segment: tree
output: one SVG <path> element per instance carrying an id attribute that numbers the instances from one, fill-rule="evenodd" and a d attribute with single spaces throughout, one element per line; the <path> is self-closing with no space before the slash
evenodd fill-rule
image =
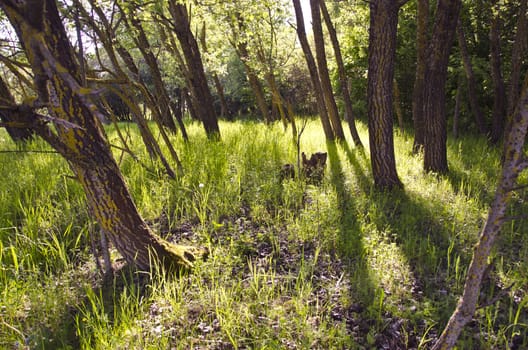
<path id="1" fill-rule="evenodd" d="M 492 0 L 492 11 L 494 12 L 492 19 L 490 30 L 490 54 L 491 76 L 493 81 L 494 97 L 492 116 L 492 125 L 490 135 L 491 142 L 497 143 L 502 139 L 504 126 L 506 115 L 506 91 L 502 73 L 501 50 L 500 31 L 501 21 L 499 8 L 497 4 L 497 0 Z"/>
<path id="2" fill-rule="evenodd" d="M 299 0 L 293 0 L 297 26 L 296 29 L 302 49 L 309 71 L 312 84 L 314 90 L 320 117 L 325 135 L 326 139 L 332 142 L 335 138 L 334 131 L 328 117 L 327 109 L 325 103 L 317 66 L 307 39 L 306 32 L 304 25 L 304 18 L 301 5 Z"/>
<path id="3" fill-rule="evenodd" d="M 428 26 L 429 20 L 429 0 L 418 0 L 417 10 L 416 47 L 417 56 L 416 63 L 416 69 L 412 100 L 412 106 L 414 129 L 415 134 L 413 148 L 413 152 L 416 153 L 420 151 L 424 147 L 425 131 L 424 111 L 423 110 L 424 105 L 423 100 L 424 84 L 425 72 L 427 61 Z"/>
<path id="4" fill-rule="evenodd" d="M 424 144 L 424 170 L 429 172 L 447 173 L 448 169 L 447 156 L 447 129 L 445 88 L 447 77 L 449 56 L 456 30 L 456 25 L 462 0 L 438 0 L 431 38 L 429 42 L 426 67 L 424 73 L 424 89 L 422 109 L 425 123 Z"/>
<path id="5" fill-rule="evenodd" d="M 484 115 L 478 101 L 476 88 L 477 88 L 476 80 L 470 55 L 469 56 L 468 46 L 462 22 L 459 17 L 457 25 L 457 33 L 458 45 L 462 58 L 464 69 L 466 75 L 468 87 L 468 95 L 471 109 L 475 117 L 475 121 L 479 132 L 483 135 L 487 135 L 488 133 Z"/>
<path id="6" fill-rule="evenodd" d="M 37 101 L 48 108 L 49 116 L 41 116 L 32 109 L 37 105 L 21 105 L 27 109 L 24 117 L 36 133 L 43 138 L 64 157 L 84 190 L 89 207 L 102 229 L 106 232 L 117 249 L 129 263 L 146 270 L 151 268 L 152 258 L 158 259 L 162 265 L 171 268 L 189 268 L 196 257 L 194 248 L 174 245 L 163 240 L 153 233 L 141 217 L 131 197 L 117 164 L 113 158 L 98 117 L 100 113 L 90 99 L 90 91 L 80 86 L 79 68 L 74 59 L 74 54 L 59 16 L 56 2 L 52 0 L 38 1 L 16 1 L 6 0 L 0 2 L 0 6 L 15 29 L 34 74 L 44 80 L 44 84 L 35 84 L 39 87 Z M 46 123 L 52 123 L 54 128 L 49 127 Z"/>
<path id="7" fill-rule="evenodd" d="M 352 138 L 356 146 L 362 148 L 363 146 L 355 125 L 355 119 L 348 87 L 348 81 L 337 35 L 335 28 L 332 22 L 324 0 L 320 0 L 321 13 L 322 13 L 329 35 L 333 48 L 338 71 L 339 78 L 345 111 L 345 118 L 347 121 Z"/>
<path id="8" fill-rule="evenodd" d="M 326 108 L 330 122 L 331 122 L 335 137 L 339 140 L 345 140 L 344 134 L 335 99 L 333 94 L 331 82 L 328 70 L 321 20 L 320 0 L 310 0 L 312 19 L 312 25 L 317 63 L 318 72 L 322 91 Z"/>
<path id="9" fill-rule="evenodd" d="M 506 138 L 504 160 L 500 177 L 494 197 L 489 210 L 487 219 L 473 252 L 473 256 L 467 272 L 464 290 L 456 308 L 432 350 L 449 349 L 453 348 L 463 328 L 472 318 L 477 306 L 481 282 L 485 271 L 488 267 L 488 258 L 503 224 L 508 220 L 507 211 L 507 206 L 513 192 L 520 188 L 517 183 L 520 173 L 528 168 L 528 158 L 524 152 L 524 148 L 528 127 L 528 74 L 525 79 L 524 90 L 512 118 L 512 126 Z"/>
<path id="10" fill-rule="evenodd" d="M 190 76 L 191 92 L 197 103 L 194 106 L 199 118 L 202 122 L 206 131 L 207 136 L 211 138 L 216 138 L 220 137 L 220 132 L 217 118 L 214 107 L 212 95 L 208 86 L 199 48 L 196 40 L 191 30 L 189 15 L 186 6 L 175 0 L 169 0 L 169 11 L 172 17 L 172 25 L 180 44 Z"/>
<path id="11" fill-rule="evenodd" d="M 402 4 L 396 0 L 379 0 L 370 2 L 369 58 L 368 81 L 368 120 L 371 163 L 375 185 L 378 189 L 390 189 L 403 186 L 397 175 L 393 139 L 393 121 L 394 117 L 393 94 L 394 64 L 395 59 L 398 17 L 399 8 Z"/>

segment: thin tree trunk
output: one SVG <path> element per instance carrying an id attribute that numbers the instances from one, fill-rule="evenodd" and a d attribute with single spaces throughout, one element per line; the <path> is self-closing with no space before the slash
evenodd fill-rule
<path id="1" fill-rule="evenodd" d="M 328 115 L 325 103 L 316 63 L 308 42 L 304 25 L 304 20 L 300 0 L 292 0 L 293 2 L 296 18 L 297 27 L 296 29 L 298 36 L 309 71 L 312 84 L 318 107 L 320 118 L 327 141 L 334 141 L 335 137 Z"/>
<path id="2" fill-rule="evenodd" d="M 400 131 L 402 134 L 404 131 L 404 123 L 403 114 L 401 109 L 401 105 L 400 92 L 397 80 L 395 79 L 393 80 L 394 104 L 394 110 L 396 114 Z"/>
<path id="3" fill-rule="evenodd" d="M 321 20 L 320 7 L 319 0 L 310 0 L 311 11 L 312 15 L 312 27 L 314 38 L 316 56 L 320 82 L 328 115 L 334 132 L 335 137 L 339 140 L 345 140 L 345 138 L 336 102 L 333 94 L 332 87 L 328 70 Z"/>
<path id="4" fill-rule="evenodd" d="M 429 18 L 429 0 L 418 0 L 417 9 L 417 24 L 416 35 L 417 57 L 415 79 L 413 91 L 413 97 L 412 106 L 414 129 L 415 134 L 413 146 L 413 152 L 418 153 L 423 149 L 425 140 L 424 102 L 424 98 L 423 94 L 424 90 L 424 80 L 427 61 L 427 51 L 428 35 L 427 37 Z"/>
<path id="5" fill-rule="evenodd" d="M 319 0 L 322 14 L 331 40 L 337 65 L 338 71 L 345 110 L 345 115 L 353 141 L 356 147 L 363 148 L 358 132 L 355 125 L 355 118 L 352 106 L 352 102 L 350 97 L 350 93 L 348 87 L 348 81 L 340 47 L 336 31 L 329 14 L 324 0 Z"/>
<path id="6" fill-rule="evenodd" d="M 479 131 L 483 136 L 488 134 L 484 115 L 480 107 L 477 96 L 477 90 L 475 77 L 471 60 L 469 54 L 465 34 L 460 17 L 457 24 L 457 33 L 458 43 L 468 84 L 468 92 L 471 109 L 475 116 L 475 121 Z"/>
<path id="7" fill-rule="evenodd" d="M 473 252 L 473 256 L 467 272 L 464 290 L 456 309 L 450 318 L 440 337 L 431 349 L 436 350 L 453 348 L 463 328 L 472 318 L 476 309 L 480 292 L 481 281 L 485 271 L 488 267 L 488 258 L 493 247 L 502 225 L 507 219 L 507 212 L 508 204 L 512 194 L 516 187 L 519 174 L 528 167 L 528 160 L 523 152 L 528 126 L 528 75 L 527 77 L 525 87 L 512 119 L 512 126 L 505 142 L 505 157 L 500 178 L 497 187 L 488 215 L 487 219 Z"/>
<path id="8" fill-rule="evenodd" d="M 396 43 L 399 5 L 397 0 L 371 0 L 370 5 L 369 56 L 367 96 L 368 100 L 368 120 L 371 161 L 373 176 L 376 188 L 383 190 L 389 190 L 395 187 L 403 187 L 396 170 L 393 134 L 393 91 L 394 65 L 396 54 Z"/>
<path id="9" fill-rule="evenodd" d="M 445 86 L 447 78 L 447 69 L 450 52 L 453 42 L 456 30 L 456 25 L 462 0 L 439 0 L 437 6 L 434 24 L 428 52 L 428 61 L 425 72 L 424 101 L 425 140 L 424 147 L 424 170 L 428 172 L 444 173 L 448 173 L 447 152 L 447 131 Z"/>
<path id="10" fill-rule="evenodd" d="M 490 137 L 492 143 L 497 143 L 502 139 L 504 126 L 506 115 L 506 93 L 504 81 L 502 74 L 501 66 L 500 29 L 501 24 L 499 8 L 497 6 L 497 0 L 492 1 L 493 6 L 492 8 L 497 11 L 494 16 L 493 14 L 490 31 L 490 56 L 491 74 L 493 82 L 494 92 L 494 99 L 492 117 L 492 127 Z"/>
<path id="11" fill-rule="evenodd" d="M 462 78 L 460 77 L 459 77 L 457 85 L 457 90 L 455 98 L 455 103 L 453 121 L 452 132 L 454 139 L 458 138 L 459 134 L 459 123 L 460 115 L 461 93 L 462 89 L 461 86 L 461 82 Z"/>

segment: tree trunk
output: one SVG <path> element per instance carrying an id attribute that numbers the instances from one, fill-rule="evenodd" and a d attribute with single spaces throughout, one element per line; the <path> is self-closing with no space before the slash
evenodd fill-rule
<path id="1" fill-rule="evenodd" d="M 468 84 L 468 92 L 471 109 L 475 116 L 475 121 L 479 132 L 483 135 L 488 135 L 488 130 L 486 124 L 484 115 L 480 107 L 477 96 L 477 89 L 475 77 L 469 53 L 466 39 L 463 26 L 460 17 L 457 24 L 457 33 L 458 43 Z"/>
<path id="2" fill-rule="evenodd" d="M 512 119 L 512 126 L 505 142 L 505 158 L 494 198 L 488 213 L 488 217 L 480 235 L 479 240 L 474 249 L 472 260 L 468 269 L 463 293 L 455 310 L 437 342 L 432 350 L 449 349 L 453 348 L 463 328 L 472 318 L 476 309 L 483 275 L 488 266 L 488 258 L 502 225 L 507 219 L 507 209 L 510 198 L 517 185 L 517 180 L 520 172 L 528 168 L 528 160 L 523 152 L 528 126 L 528 75 L 527 77 L 525 87 Z"/>
<path id="3" fill-rule="evenodd" d="M 399 4 L 397 0 L 371 0 L 370 5 L 369 56 L 367 96 L 368 100 L 368 120 L 371 163 L 375 185 L 378 189 L 385 190 L 403 186 L 397 175 L 394 150 L 393 133 L 393 85 Z"/>
<path id="4" fill-rule="evenodd" d="M 518 100 L 519 94 L 519 89 L 524 51 L 526 50 L 527 42 L 528 28 L 527 17 L 526 13 L 528 4 L 528 0 L 521 0 L 518 16 L 516 36 L 512 48 L 512 55 L 511 72 L 509 84 L 508 99 L 507 114 L 508 118 L 511 118 Z"/>
<path id="5" fill-rule="evenodd" d="M 462 82 L 461 83 L 462 77 L 460 76 L 458 80 L 457 86 L 457 90 L 455 98 L 455 103 L 453 121 L 452 132 L 454 139 L 458 138 L 459 134 L 459 126 L 460 112 L 461 96 L 462 86 L 461 88 Z"/>
<path id="6" fill-rule="evenodd" d="M 129 263 L 146 270 L 152 267 L 152 258 L 158 259 L 162 265 L 173 268 L 190 267 L 194 258 L 192 251 L 186 247 L 176 246 L 164 241 L 153 233 L 142 219 L 129 193 L 123 178 L 106 141 L 103 130 L 97 117 L 99 113 L 96 106 L 92 104 L 84 89 L 79 84 L 79 71 L 74 59 L 74 54 L 59 16 L 55 0 L 47 0 L 40 2 L 27 2 L 19 1 L 15 3 L 4 1 L 0 5 L 15 28 L 33 70 L 45 74 L 49 82 L 48 86 L 51 105 L 48 109 L 55 127 L 56 133 L 44 126 L 40 126 L 41 134 L 65 157 L 85 192 L 88 204 L 102 229 L 107 233 L 118 250 Z M 41 7 L 35 9 L 36 3 Z"/>
<path id="7" fill-rule="evenodd" d="M 324 0 L 320 0 L 320 5 L 322 14 L 332 43 L 338 71 L 345 110 L 345 115 L 354 144 L 360 148 L 364 148 L 355 125 L 355 119 L 348 87 L 348 81 L 339 43 L 336 31 L 333 25 Z"/>
<path id="8" fill-rule="evenodd" d="M 501 66 L 500 31 L 501 22 L 499 9 L 497 6 L 497 0 L 492 0 L 493 8 L 497 11 L 495 15 L 492 15 L 492 19 L 490 31 L 490 57 L 491 73 L 494 91 L 494 99 L 492 117 L 492 127 L 490 137 L 492 143 L 499 143 L 503 136 L 503 132 L 506 115 L 506 96 L 504 80 L 502 74 Z"/>
<path id="9" fill-rule="evenodd" d="M 425 125 L 424 152 L 424 170 L 428 172 L 448 173 L 447 152 L 447 131 L 445 87 L 447 76 L 447 69 L 450 51 L 455 34 L 457 21 L 461 4 L 461 0 L 439 0 L 437 6 L 435 19 L 431 38 L 428 51 L 428 58 L 424 77 L 425 81 L 424 92 L 424 109 L 423 107 Z"/>
<path id="10" fill-rule="evenodd" d="M 320 7 L 319 0 L 310 0 L 311 11 L 312 15 L 312 25 L 319 76 L 322 92 L 324 96 L 324 100 L 329 118 L 334 132 L 335 137 L 339 140 L 345 140 L 345 138 L 338 110 L 334 96 L 328 70 L 321 20 Z"/>
<path id="11" fill-rule="evenodd" d="M 427 61 L 427 53 L 429 13 L 429 0 L 418 0 L 417 11 L 417 22 L 416 37 L 417 57 L 415 79 L 413 91 L 412 109 L 413 115 L 414 130 L 415 134 L 413 148 L 413 152 L 416 153 L 420 152 L 424 148 L 425 132 L 425 124 L 423 112 L 424 104 L 423 98 L 424 86 L 424 80 Z"/>
<path id="12" fill-rule="evenodd" d="M 1 107 L 11 106 L 15 105 L 15 100 L 1 76 L 0 79 L 0 120 L 5 126 L 6 130 L 11 138 L 15 142 L 22 142 L 32 140 L 34 133 L 29 127 L 22 125 L 23 123 L 20 113 L 12 114 L 7 111 L 2 109 Z M 22 124 L 17 126 L 16 127 L 17 122 Z"/>
<path id="13" fill-rule="evenodd" d="M 325 135 L 327 141 L 333 141 L 335 137 L 328 115 L 325 103 L 316 63 L 308 42 L 304 25 L 304 20 L 300 0 L 293 0 L 293 2 L 296 18 L 297 27 L 296 29 L 298 36 L 309 71 L 312 84 L 318 107 L 320 117 Z"/>
<path id="14" fill-rule="evenodd" d="M 174 0 L 169 1 L 169 8 L 173 21 L 174 28 L 182 49 L 191 77 L 191 92 L 198 103 L 194 107 L 198 115 L 204 126 L 206 133 L 209 138 L 220 138 L 220 132 L 216 115 L 214 109 L 213 99 L 207 83 L 206 77 L 201 57 L 197 43 L 191 30 L 186 6 Z"/>

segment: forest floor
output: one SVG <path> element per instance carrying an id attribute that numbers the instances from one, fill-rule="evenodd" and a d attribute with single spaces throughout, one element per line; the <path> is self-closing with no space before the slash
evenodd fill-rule
<path id="1" fill-rule="evenodd" d="M 140 212 L 159 234 L 172 242 L 207 247 L 210 257 L 196 263 L 190 274 L 178 275 L 139 273 L 126 265 L 111 246 L 112 273 L 101 273 L 102 258 L 98 227 L 87 215 L 83 194 L 64 161 L 47 146 L 38 140 L 24 147 L 12 145 L 5 132 L 0 131 L 0 152 L 0 158 L 2 182 L 0 186 L 0 348 L 81 349 L 428 349 L 441 331 L 460 297 L 473 245 L 485 220 L 500 168 L 499 151 L 480 138 L 470 136 L 448 141 L 449 175 L 443 177 L 423 173 L 421 156 L 412 154 L 412 134 L 395 133 L 397 169 L 405 188 L 390 193 L 374 191 L 367 151 L 348 145 L 326 144 L 318 120 L 310 120 L 301 140 L 301 150 L 307 153 L 328 152 L 325 174 L 320 184 L 299 177 L 280 179 L 281 166 L 287 163 L 297 164 L 298 155 L 289 130 L 250 122 L 221 123 L 222 141 L 209 141 L 198 124 L 189 124 L 190 143 L 184 143 L 178 135 L 172 138 L 185 170 L 176 180 L 168 180 L 158 162 L 148 159 L 134 125 L 120 124 L 130 147 L 142 162 L 121 151 L 122 145 L 113 126 L 107 130 L 118 161 Z M 522 349 L 528 347 L 528 237 L 526 189 L 514 194 L 509 212 L 513 218 L 503 228 L 484 281 L 477 313 L 460 338 L 459 349 Z M 361 139 L 368 145 L 366 127 L 359 122 Z M 528 181 L 524 173 L 520 183 Z"/>

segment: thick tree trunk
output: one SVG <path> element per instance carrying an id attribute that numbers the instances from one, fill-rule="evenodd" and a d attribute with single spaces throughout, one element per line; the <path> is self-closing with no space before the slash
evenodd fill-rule
<path id="1" fill-rule="evenodd" d="M 397 175 L 393 139 L 393 85 L 399 4 L 396 0 L 371 0 L 370 5 L 369 55 L 368 84 L 368 114 L 369 138 L 372 169 L 375 185 L 378 189 L 385 190 L 403 186 Z"/>
<path id="2" fill-rule="evenodd" d="M 317 103 L 318 110 L 325 135 L 327 141 L 333 141 L 335 137 L 328 115 L 325 103 L 316 63 L 308 42 L 304 25 L 304 20 L 300 0 L 293 0 L 293 2 L 296 18 L 297 27 L 296 29 L 298 36 L 309 71 L 312 84 Z"/>
<path id="3" fill-rule="evenodd" d="M 449 56 L 456 30 L 456 25 L 462 0 L 439 0 L 437 6 L 435 19 L 431 38 L 428 51 L 428 58 L 425 72 L 424 99 L 424 109 L 423 109 L 425 125 L 424 152 L 424 170 L 429 172 L 448 173 L 447 152 L 447 131 L 445 87 L 447 76 L 447 69 Z"/>
<path id="4" fill-rule="evenodd" d="M 31 10 L 28 2 L 19 1 L 15 3 L 4 1 L 0 5 L 15 28 L 33 70 L 46 75 L 51 105 L 48 109 L 56 129 L 56 135 L 50 128 L 40 133 L 64 156 L 84 189 L 90 209 L 94 214 L 100 226 L 108 235 L 126 261 L 142 269 L 150 269 L 157 258 L 164 266 L 178 268 L 192 266 L 193 252 L 185 247 L 176 246 L 162 240 L 151 231 L 138 213 L 104 136 L 104 132 L 97 117 L 99 113 L 96 106 L 92 104 L 84 89 L 79 84 L 79 75 L 73 52 L 60 19 L 55 1 L 47 0 L 39 3 L 40 8 L 35 8 L 35 2 L 31 2 Z"/>
<path id="5" fill-rule="evenodd" d="M 322 14 L 332 43 L 338 71 L 345 110 L 345 115 L 354 144 L 358 147 L 362 148 L 363 146 L 355 125 L 355 119 L 348 87 L 348 81 L 345 68 L 337 35 L 329 14 L 324 0 L 319 0 Z"/>
<path id="6" fill-rule="evenodd" d="M 209 138 L 220 138 L 220 132 L 216 115 L 214 109 L 213 99 L 208 85 L 198 45 L 191 30 L 186 6 L 175 0 L 169 1 L 169 8 L 173 21 L 174 28 L 182 49 L 189 72 L 190 72 L 191 92 L 198 103 L 194 107 L 198 115 L 204 126 L 206 133 Z"/>
<path id="7" fill-rule="evenodd" d="M 424 106 L 423 96 L 425 71 L 427 62 L 427 53 L 429 13 L 429 0 L 418 0 L 417 9 L 416 47 L 417 53 L 416 71 L 413 92 L 412 108 L 415 138 L 414 136 L 413 152 L 416 153 L 420 152 L 424 146 L 425 135 Z"/>
<path id="8" fill-rule="evenodd" d="M 472 64 L 468 49 L 467 43 L 462 23 L 459 18 L 457 25 L 457 34 L 459 49 L 461 54 L 468 85 L 469 102 L 470 102 L 471 109 L 475 116 L 475 122 L 479 131 L 483 135 L 487 135 L 488 131 L 484 115 L 478 102 L 476 82 Z"/>
<path id="9" fill-rule="evenodd" d="M 493 82 L 494 92 L 494 99 L 492 115 L 492 126 L 490 136 L 491 143 L 499 143 L 503 136 L 503 132 L 506 115 L 506 93 L 504 81 L 501 68 L 502 66 L 501 60 L 500 37 L 500 28 L 501 24 L 499 8 L 497 6 L 497 0 L 493 0 L 493 8 L 498 12 L 494 15 L 492 15 L 492 19 L 490 31 L 490 56 L 491 74 Z"/>
<path id="10" fill-rule="evenodd" d="M 489 211 L 487 220 L 482 231 L 477 244 L 474 249 L 472 260 L 468 269 L 463 293 L 455 310 L 437 342 L 432 350 L 449 349 L 453 348 L 463 328 L 472 318 L 477 306 L 482 278 L 488 266 L 488 258 L 493 247 L 502 225 L 507 219 L 507 209 L 510 198 L 517 185 L 517 180 L 520 172 L 528 168 L 528 160 L 523 152 L 528 126 L 528 84 L 525 84 L 525 88 L 512 119 L 512 126 L 505 142 L 505 157 L 501 174 L 494 197 Z M 528 83 L 528 77 L 525 82 Z"/>
<path id="11" fill-rule="evenodd" d="M 311 11 L 312 15 L 312 25 L 319 76 L 321 87 L 327 111 L 335 136 L 339 140 L 345 140 L 345 136 L 342 127 L 336 102 L 333 94 L 331 82 L 328 70 L 323 33 L 322 29 L 321 20 L 320 7 L 319 0 L 310 0 Z"/>

